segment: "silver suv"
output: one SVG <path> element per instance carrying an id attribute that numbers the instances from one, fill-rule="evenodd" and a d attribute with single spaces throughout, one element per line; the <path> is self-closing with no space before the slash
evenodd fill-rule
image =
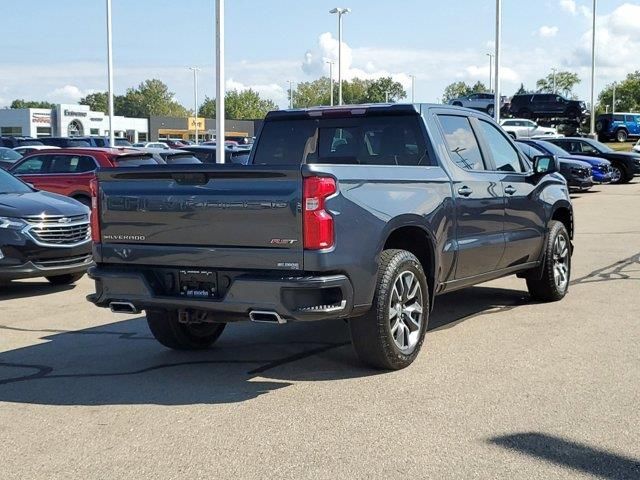
<path id="1" fill-rule="evenodd" d="M 448 104 L 455 106 L 460 106 L 485 112 L 490 116 L 494 116 L 494 94 L 490 93 L 474 93 L 469 95 L 450 100 Z M 506 100 L 503 96 L 501 102 L 503 106 Z"/>

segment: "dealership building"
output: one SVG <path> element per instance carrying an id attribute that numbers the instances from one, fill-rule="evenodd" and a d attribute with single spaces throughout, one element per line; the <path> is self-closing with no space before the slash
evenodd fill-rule
<path id="1" fill-rule="evenodd" d="M 89 106 L 74 104 L 60 104 L 51 109 L 30 108 L 22 109 L 0 109 L 0 136 L 26 136 L 35 137 L 60 136 L 64 137 L 79 136 L 109 136 L 109 117 L 102 112 L 91 111 Z M 114 133 L 116 137 L 127 138 L 130 142 L 146 141 L 149 137 L 149 122 L 147 118 L 131 118 L 119 116 L 114 116 Z"/>

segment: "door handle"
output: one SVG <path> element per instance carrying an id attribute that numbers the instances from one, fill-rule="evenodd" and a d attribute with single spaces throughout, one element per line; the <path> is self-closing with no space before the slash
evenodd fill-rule
<path id="1" fill-rule="evenodd" d="M 467 197 L 473 193 L 472 189 L 467 186 L 462 186 L 464 187 L 460 187 L 458 190 L 459 195 L 466 197 Z"/>
<path id="2" fill-rule="evenodd" d="M 511 185 L 508 185 L 508 186 L 504 188 L 505 193 L 509 195 L 512 195 L 516 193 L 516 188 Z"/>

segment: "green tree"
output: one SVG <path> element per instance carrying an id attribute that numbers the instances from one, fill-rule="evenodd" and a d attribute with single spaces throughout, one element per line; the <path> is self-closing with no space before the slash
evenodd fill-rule
<path id="1" fill-rule="evenodd" d="M 515 95 L 519 95 L 523 94 L 532 93 L 526 89 L 523 83 L 522 82 L 519 88 L 515 93 Z"/>
<path id="2" fill-rule="evenodd" d="M 205 96 L 204 100 L 201 104 L 198 110 L 198 116 L 208 118 L 216 118 L 216 100 Z"/>
<path id="3" fill-rule="evenodd" d="M 156 115 L 162 116 L 185 117 L 189 114 L 187 109 L 174 100 L 174 93 L 169 91 L 168 86 L 158 79 L 150 79 L 143 82 L 136 88 L 128 88 L 124 96 L 115 99 L 115 110 L 118 115 L 122 115 L 130 117 L 142 117 Z"/>
<path id="4" fill-rule="evenodd" d="M 616 100 L 615 111 L 622 112 L 636 112 L 640 111 L 640 71 L 636 71 L 629 74 L 622 82 L 616 82 Z M 604 113 L 608 105 L 610 113 L 612 111 L 613 93 L 613 84 L 609 84 L 599 93 L 597 108 L 598 113 Z"/>
<path id="5" fill-rule="evenodd" d="M 273 101 L 261 98 L 257 92 L 251 89 L 241 91 L 233 90 L 226 92 L 225 99 L 225 117 L 228 119 L 234 119 L 238 120 L 245 119 L 263 119 L 268 111 L 279 109 Z M 198 111 L 200 116 L 208 118 L 216 118 L 216 100 L 206 96 Z"/>
<path id="6" fill-rule="evenodd" d="M 226 92 L 225 99 L 225 112 L 226 118 L 239 120 L 260 119 L 264 118 L 269 111 L 278 109 L 277 105 L 272 101 L 267 99 L 262 99 L 258 93 L 251 89 L 241 91 L 233 90 Z"/>
<path id="7" fill-rule="evenodd" d="M 477 82 L 473 85 L 468 85 L 466 82 L 460 81 L 449 84 L 445 89 L 443 95 L 442 102 L 447 103 L 451 100 L 472 94 L 473 93 L 483 93 L 488 92 L 488 89 L 484 83 L 480 81 Z"/>
<path id="8" fill-rule="evenodd" d="M 55 104 L 45 101 L 26 101 L 22 99 L 14 99 L 10 105 L 11 110 L 12 109 L 39 108 L 50 109 L 55 108 Z"/>
<path id="9" fill-rule="evenodd" d="M 330 79 L 327 77 L 321 77 L 321 78 L 308 82 L 300 82 L 292 92 L 293 100 L 293 105 L 297 108 L 305 108 L 322 105 L 330 105 Z M 337 101 L 337 85 L 334 85 L 334 100 Z M 289 99 L 289 91 L 288 94 Z"/>
<path id="10" fill-rule="evenodd" d="M 97 92 L 88 95 L 83 98 L 79 101 L 79 104 L 89 106 L 92 111 L 98 112 L 102 112 L 108 115 L 108 96 L 107 92 Z"/>
<path id="11" fill-rule="evenodd" d="M 555 91 L 554 88 L 554 74 L 552 73 L 536 82 L 536 87 L 539 93 L 554 93 L 558 92 L 567 97 L 574 97 L 573 88 L 581 82 L 581 81 L 577 73 L 566 71 L 560 71 L 555 73 Z"/>
<path id="12" fill-rule="evenodd" d="M 395 81 L 390 77 L 382 77 L 375 80 L 370 80 L 366 92 L 366 101 L 363 103 L 381 103 L 387 101 L 394 103 L 408 96 L 401 83 Z"/>

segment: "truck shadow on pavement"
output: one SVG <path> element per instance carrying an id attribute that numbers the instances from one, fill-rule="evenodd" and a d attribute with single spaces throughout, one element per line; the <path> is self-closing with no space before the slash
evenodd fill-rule
<path id="1" fill-rule="evenodd" d="M 148 331 L 145 318 L 139 317 L 98 327 L 75 331 L 50 329 L 38 330 L 0 325 L 0 334 L 24 334 L 29 342 L 41 343 L 0 353 L 0 401 L 54 405 L 100 405 L 145 404 L 176 405 L 200 403 L 230 403 L 243 401 L 292 385 L 292 381 L 318 381 L 362 377 L 381 373 L 361 366 L 350 344 L 348 325 L 343 321 L 333 321 L 276 325 L 253 324 L 246 322 L 229 325 L 213 349 L 200 352 L 180 352 L 168 350 L 156 342 Z M 529 301 L 526 292 L 485 287 L 475 287 L 439 297 L 430 321 L 430 331 L 447 328 L 480 315 L 509 310 Z M 423 355 L 428 352 L 428 339 Z"/>
<path id="2" fill-rule="evenodd" d="M 526 432 L 496 437 L 489 439 L 489 443 L 500 446 L 509 450 L 524 454 L 600 478 L 615 480 L 630 480 L 640 478 L 640 460 L 627 457 L 612 453 L 586 445 L 561 438 L 537 432 Z"/>

